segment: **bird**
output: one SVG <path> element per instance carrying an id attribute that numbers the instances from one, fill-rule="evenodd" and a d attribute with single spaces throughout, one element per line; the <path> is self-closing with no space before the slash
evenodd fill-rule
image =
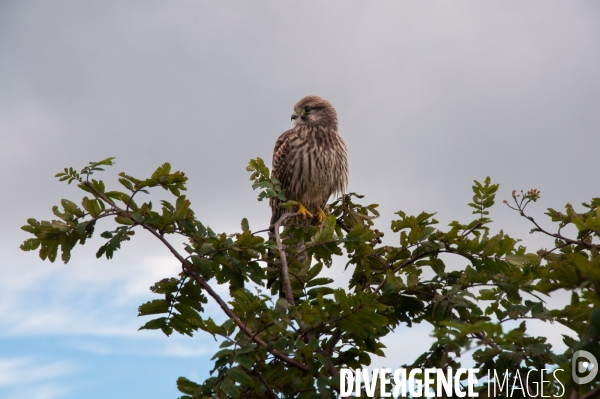
<path id="1" fill-rule="evenodd" d="M 303 98 L 295 105 L 291 119 L 294 123 L 294 127 L 280 135 L 275 144 L 272 162 L 272 176 L 279 180 L 288 200 L 295 200 L 298 204 L 297 212 L 301 214 L 303 219 L 316 217 L 320 224 L 325 218 L 324 209 L 330 196 L 344 193 L 348 183 L 347 147 L 338 132 L 337 114 L 335 108 L 327 101 L 318 96 L 311 95 Z M 287 210 L 278 207 L 279 202 L 278 198 L 272 198 L 270 204 L 272 212 L 271 225 L 275 224 Z"/>
<path id="2" fill-rule="evenodd" d="M 321 225 L 325 218 L 325 207 L 330 196 L 344 194 L 348 183 L 348 171 L 347 148 L 338 131 L 337 112 L 330 102 L 316 95 L 310 95 L 303 98 L 295 104 L 291 119 L 294 123 L 294 127 L 281 134 L 275 144 L 272 161 L 272 176 L 278 179 L 287 199 L 297 201 L 297 211 L 303 220 L 309 219 Z M 294 212 L 294 210 L 279 208 L 280 200 L 276 197 L 270 199 L 271 215 L 271 232 L 274 232 L 273 225 L 287 212 Z M 271 286 L 275 280 L 271 278 L 266 287 Z"/>

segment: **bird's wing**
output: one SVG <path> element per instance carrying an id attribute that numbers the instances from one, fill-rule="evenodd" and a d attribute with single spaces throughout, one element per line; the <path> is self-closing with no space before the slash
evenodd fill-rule
<path id="1" fill-rule="evenodd" d="M 276 141 L 273 153 L 272 168 L 272 175 L 282 183 L 282 187 L 287 187 L 287 176 L 288 156 L 290 149 L 290 139 L 295 133 L 294 129 L 290 129 L 282 134 Z"/>
<path id="2" fill-rule="evenodd" d="M 293 128 L 283 133 L 278 139 L 277 139 L 273 153 L 272 168 L 272 175 L 280 181 L 283 188 L 287 188 L 289 183 L 288 164 L 289 159 L 288 157 L 290 149 L 290 139 L 294 136 L 295 132 Z M 275 198 L 271 198 L 270 204 L 272 211 L 271 226 L 283 215 L 283 210 L 278 208 L 279 199 Z"/>

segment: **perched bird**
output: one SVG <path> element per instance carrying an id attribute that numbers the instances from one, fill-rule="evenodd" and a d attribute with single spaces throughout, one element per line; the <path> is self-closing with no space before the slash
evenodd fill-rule
<path id="1" fill-rule="evenodd" d="M 276 141 L 272 161 L 272 175 L 280 181 L 288 199 L 298 202 L 298 210 L 302 215 L 303 219 L 316 217 L 321 224 L 325 216 L 323 210 L 330 196 L 344 193 L 348 180 L 348 170 L 346 145 L 338 133 L 337 113 L 332 105 L 327 101 L 317 96 L 307 96 L 300 100 L 294 107 L 294 112 L 291 117 L 295 124 L 293 128 L 283 133 Z M 272 211 L 271 226 L 288 210 L 278 208 L 278 199 L 272 199 L 270 204 Z"/>
<path id="2" fill-rule="evenodd" d="M 317 96 L 306 96 L 295 105 L 291 118 L 295 126 L 281 135 L 276 141 L 272 161 L 272 175 L 280 181 L 288 199 L 298 202 L 298 210 L 305 222 L 307 217 L 322 223 L 325 217 L 324 209 L 330 196 L 344 193 L 348 180 L 348 170 L 346 145 L 338 133 L 337 113 L 329 102 Z M 271 198 L 270 205 L 272 210 L 271 223 L 271 233 L 275 232 L 273 225 L 287 212 L 295 212 L 295 210 L 278 208 L 279 199 Z M 268 282 L 267 287 L 271 287 L 276 280 L 272 278 Z"/>

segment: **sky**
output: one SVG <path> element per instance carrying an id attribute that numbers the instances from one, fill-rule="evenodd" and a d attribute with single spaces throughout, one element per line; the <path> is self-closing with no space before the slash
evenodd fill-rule
<path id="1" fill-rule="evenodd" d="M 67 166 L 78 168 L 113 155 L 117 163 L 104 174 L 106 183 L 113 184 L 119 171 L 143 178 L 165 161 L 189 176 L 188 195 L 198 218 L 218 232 L 238 232 L 241 218 L 247 217 L 253 231 L 267 227 L 270 215 L 267 203 L 256 201 L 245 167 L 251 158 L 261 157 L 269 163 L 276 138 L 289 127 L 293 105 L 304 96 L 315 94 L 329 100 L 338 111 L 340 133 L 348 147 L 350 171 L 349 190 L 366 195 L 364 202 L 380 204 L 379 229 L 387 232 L 395 212 L 434 212 L 443 226 L 453 220 L 470 221 L 471 182 L 489 177 L 500 185 L 497 204 L 492 210 L 493 228 L 519 238 L 533 251 L 553 244 L 545 238 L 528 234 L 530 226 L 501 203 L 515 189 L 539 188 L 542 197 L 530 212 L 550 227 L 543 214 L 548 207 L 562 209 L 567 202 L 577 205 L 600 194 L 598 180 L 600 139 L 600 3 L 594 2 L 528 1 L 479 2 L 471 1 L 328 1 L 281 2 L 135 1 L 104 2 L 0 0 L 0 162 L 3 178 L 0 208 L 0 397 L 10 399 L 32 398 L 53 399 L 122 397 L 177 398 L 175 381 L 179 375 L 201 381 L 209 376 L 216 343 L 206 335 L 166 337 L 155 331 L 136 331 L 146 320 L 136 318 L 138 305 L 153 298 L 147 287 L 178 272 L 178 265 L 165 249 L 140 233 L 109 261 L 93 256 L 102 239 L 95 239 L 74 251 L 69 264 L 42 262 L 36 254 L 21 252 L 18 245 L 29 236 L 19 229 L 29 217 L 52 219 L 51 208 L 63 198 L 80 200 L 78 189 L 58 182 L 53 176 Z M 431 344 L 427 325 L 400 329 L 386 340 L 390 356 L 373 361 L 392 368 L 411 361 Z M 532 325 L 532 332 L 545 335 L 560 348 L 560 326 Z M 342 282 L 350 278 L 340 262 L 327 272 Z M 224 317 L 211 301 L 206 312 L 217 319 Z"/>

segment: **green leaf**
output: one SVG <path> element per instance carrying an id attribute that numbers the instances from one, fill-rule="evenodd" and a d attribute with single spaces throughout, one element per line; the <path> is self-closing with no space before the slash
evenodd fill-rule
<path id="1" fill-rule="evenodd" d="M 136 223 L 132 220 L 128 218 L 121 216 L 116 216 L 114 220 L 115 220 L 115 222 L 119 223 L 119 224 L 131 226 L 135 224 Z"/>
<path id="2" fill-rule="evenodd" d="M 319 275 L 322 269 L 323 265 L 321 262 L 317 262 L 312 268 L 310 268 L 305 277 L 306 281 L 310 281 L 311 280 L 318 275 Z"/>
<path id="3" fill-rule="evenodd" d="M 320 242 L 327 241 L 331 240 L 335 231 L 336 222 L 336 218 L 335 215 L 332 215 L 328 216 L 324 223 L 322 231 L 317 242 Z"/>
<path id="4" fill-rule="evenodd" d="M 169 309 L 169 304 L 166 300 L 162 299 L 156 299 L 145 303 L 138 308 L 138 316 L 149 315 L 154 314 L 167 313 Z"/>
<path id="5" fill-rule="evenodd" d="M 249 225 L 247 218 L 243 218 L 241 224 L 242 231 L 248 231 L 250 230 Z"/>
<path id="6" fill-rule="evenodd" d="M 287 201 L 278 203 L 278 207 L 284 209 L 288 209 L 293 208 L 293 207 L 298 205 L 298 203 L 297 201 L 289 200 Z"/>
<path id="7" fill-rule="evenodd" d="M 518 254 L 507 254 L 505 257 L 506 261 L 516 266 L 522 267 L 527 263 L 529 259 L 526 255 Z"/>
<path id="8" fill-rule="evenodd" d="M 128 180 L 124 178 L 119 178 L 118 180 L 124 187 L 133 192 L 134 191 L 135 191 L 132 183 Z"/>
<path id="9" fill-rule="evenodd" d="M 193 382 L 188 379 L 184 377 L 179 377 L 177 380 L 177 388 L 180 392 L 191 395 L 195 393 L 196 390 L 201 387 L 197 383 Z"/>
<path id="10" fill-rule="evenodd" d="M 208 242 L 204 242 L 197 251 L 198 255 L 204 255 L 211 251 L 213 248 L 213 244 Z"/>
<path id="11" fill-rule="evenodd" d="M 254 384 L 253 379 L 243 371 L 240 369 L 229 369 L 227 373 L 233 380 L 245 386 L 253 386 Z"/>
<path id="12" fill-rule="evenodd" d="M 232 398 L 236 399 L 240 397 L 240 393 L 238 388 L 236 387 L 231 378 L 227 378 L 223 380 L 221 384 L 221 388 L 228 398 Z"/>
<path id="13" fill-rule="evenodd" d="M 40 242 L 39 239 L 34 238 L 30 238 L 26 240 L 25 241 L 20 247 L 23 251 L 28 251 L 35 250 L 40 246 Z"/>
<path id="14" fill-rule="evenodd" d="M 286 337 L 280 337 L 277 342 L 276 345 L 277 349 L 281 350 L 285 350 L 286 346 L 287 348 L 287 343 L 288 341 Z"/>
<path id="15" fill-rule="evenodd" d="M 418 273 L 411 272 L 413 273 L 409 273 L 407 277 L 407 285 L 410 289 L 414 289 L 418 283 L 419 282 L 419 278 L 417 274 Z"/>
<path id="16" fill-rule="evenodd" d="M 167 318 L 166 317 L 163 317 L 155 319 L 149 321 L 139 328 L 139 330 L 145 329 L 150 330 L 161 329 L 165 327 L 167 322 Z"/>
<path id="17" fill-rule="evenodd" d="M 499 281 L 495 284 L 504 291 L 506 292 L 509 297 L 517 300 L 521 300 L 518 287 L 510 283 L 502 282 Z"/>
<path id="18" fill-rule="evenodd" d="M 312 287 L 321 285 L 325 285 L 330 284 L 334 282 L 334 280 L 330 278 L 322 277 L 324 278 L 316 278 L 310 281 L 306 284 L 306 287 Z"/>

